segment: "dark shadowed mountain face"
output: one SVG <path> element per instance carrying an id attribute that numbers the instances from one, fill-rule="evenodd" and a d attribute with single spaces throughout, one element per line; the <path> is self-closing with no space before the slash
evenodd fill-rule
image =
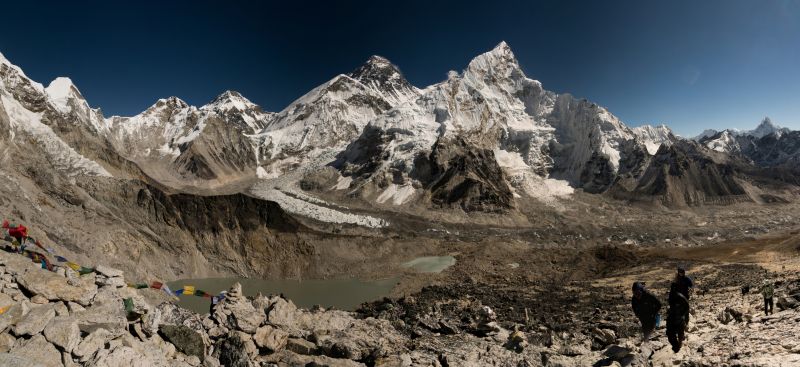
<path id="1" fill-rule="evenodd" d="M 370 87 L 376 91 L 388 101 L 391 106 L 407 100 L 412 96 L 416 94 L 416 88 L 405 79 L 398 68 L 388 60 L 380 56 L 372 56 L 365 64 L 349 74 L 350 77 Z"/>
<path id="2" fill-rule="evenodd" d="M 751 200 L 739 181 L 744 174 L 738 169 L 738 165 L 725 155 L 710 151 L 696 143 L 688 141 L 680 141 L 668 146 L 662 146 L 649 162 L 639 176 L 635 178 L 635 185 L 625 188 L 623 183 L 614 188 L 613 194 L 622 198 L 629 198 L 658 200 L 667 205 L 679 206 L 726 203 Z"/>
<path id="3" fill-rule="evenodd" d="M 740 137 L 739 142 L 740 150 L 741 154 L 749 159 L 756 165 L 766 167 L 772 167 L 783 166 L 789 168 L 800 169 L 800 131 L 791 131 L 780 134 L 773 133 L 760 138 L 750 137 Z"/>
<path id="4" fill-rule="evenodd" d="M 445 206 L 460 206 L 464 211 L 505 212 L 513 207 L 513 194 L 501 168 L 496 162 L 493 151 L 471 145 L 461 138 L 454 142 L 443 139 L 435 145 L 429 157 L 430 179 L 426 184 L 431 193 L 431 200 L 434 205 Z"/>

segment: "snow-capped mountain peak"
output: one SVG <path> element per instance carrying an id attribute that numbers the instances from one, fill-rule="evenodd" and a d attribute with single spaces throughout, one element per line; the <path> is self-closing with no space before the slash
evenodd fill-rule
<path id="1" fill-rule="evenodd" d="M 34 104 L 43 102 L 44 88 L 40 83 L 34 81 L 27 77 L 21 68 L 13 64 L 0 53 L 0 87 L 5 86 L 8 90 L 16 95 L 23 104 Z"/>
<path id="2" fill-rule="evenodd" d="M 386 188 L 383 178 L 391 177 L 394 185 L 431 185 L 441 177 L 419 175 L 419 167 L 428 167 L 447 163 L 427 160 L 457 154 L 474 157 L 493 150 L 493 157 L 486 157 L 487 169 L 514 167 L 507 174 L 517 191 L 537 195 L 539 186 L 528 183 L 550 178 L 562 179 L 581 185 L 586 182 L 608 184 L 619 165 L 621 143 L 634 137 L 628 128 L 606 110 L 595 104 L 544 90 L 540 82 L 526 77 L 508 43 L 502 42 L 491 50 L 475 57 L 462 73 L 449 72 L 447 80 L 424 89 L 420 97 L 412 103 L 399 106 L 370 122 L 370 127 L 336 165 L 345 173 L 358 172 L 357 180 L 372 180 L 381 189 Z M 508 186 L 502 178 L 491 184 L 500 187 Z M 387 195 L 398 189 L 391 185 L 382 192 Z M 504 162 L 517 162 L 511 165 L 497 163 L 498 156 Z M 596 180 L 599 171 L 604 176 Z"/>
<path id="3" fill-rule="evenodd" d="M 347 76 L 369 87 L 379 94 L 391 104 L 396 105 L 417 97 L 419 93 L 418 89 L 409 83 L 403 76 L 399 69 L 387 59 L 381 56 L 373 55 L 361 66 L 349 74 Z"/>
<path id="4" fill-rule="evenodd" d="M 491 50 L 482 55 L 494 55 L 500 58 L 513 58 L 516 62 L 516 59 L 511 48 L 506 41 L 501 41 Z"/>
<path id="5" fill-rule="evenodd" d="M 210 103 L 200 108 L 202 110 L 206 110 L 229 111 L 235 109 L 239 111 L 244 111 L 259 108 L 258 106 L 243 96 L 239 92 L 228 90 L 218 96 Z"/>
<path id="6" fill-rule="evenodd" d="M 62 132 L 85 123 L 98 129 L 103 120 L 98 111 L 90 109 L 77 90 L 67 78 L 60 78 L 52 83 L 52 88 L 48 91 L 40 84 L 29 79 L 20 68 L 15 66 L 0 53 L 0 109 L 8 118 L 7 128 L 10 133 L 10 139 L 13 140 L 21 134 L 27 135 L 27 142 L 34 141 L 41 146 L 51 164 L 71 176 L 82 174 L 106 176 L 112 175 L 102 165 L 75 150 L 68 142 L 52 128 L 56 125 L 60 125 L 58 131 Z M 78 107 L 80 112 L 65 119 L 58 115 L 63 97 L 70 99 L 74 97 L 79 98 L 79 103 L 73 105 Z M 92 135 L 80 136 L 81 132 L 73 130 L 83 143 L 91 143 Z"/>
<path id="7" fill-rule="evenodd" d="M 739 150 L 739 146 L 736 140 L 736 134 L 730 130 L 724 130 L 709 138 L 704 142 L 705 146 L 711 149 L 719 152 L 730 153 L 734 152 Z"/>
<path id="8" fill-rule="evenodd" d="M 361 66 L 349 74 L 349 76 L 361 82 L 368 82 L 372 80 L 390 79 L 401 78 L 401 74 L 398 68 L 387 59 L 381 56 L 373 55 Z"/>
<path id="9" fill-rule="evenodd" d="M 644 144 L 647 150 L 650 155 L 655 155 L 662 144 L 669 143 L 674 135 L 671 129 L 665 125 L 663 124 L 657 126 L 649 125 L 644 125 L 637 127 L 631 129 L 633 133 L 640 142 Z"/>
<path id="10" fill-rule="evenodd" d="M 190 108 L 190 105 L 178 97 L 172 96 L 173 97 L 163 98 L 158 100 L 152 105 L 139 115 L 149 115 L 165 113 L 170 114 L 174 113 L 177 111 Z"/>
<path id="11" fill-rule="evenodd" d="M 750 136 L 759 139 L 772 134 L 775 133 L 779 136 L 791 130 L 790 129 L 779 126 L 773 123 L 769 117 L 765 117 L 755 129 L 749 130 L 730 129 L 722 130 L 733 136 Z M 693 139 L 699 141 L 706 140 L 715 136 L 722 132 L 712 129 L 707 129 Z"/>
<path id="12" fill-rule="evenodd" d="M 100 110 L 96 108 L 91 108 L 86 100 L 77 87 L 69 77 L 59 77 L 55 79 L 44 89 L 44 93 L 49 103 L 57 111 L 70 117 L 67 119 L 77 125 L 82 124 L 90 126 L 95 131 L 102 131 L 107 129 L 108 125 Z"/>
<path id="13" fill-rule="evenodd" d="M 693 139 L 703 144 L 710 149 L 722 152 L 730 153 L 739 152 L 744 148 L 743 141 L 750 140 L 758 140 L 768 136 L 773 135 L 778 138 L 792 130 L 781 127 L 773 123 L 769 117 L 765 117 L 755 129 L 742 131 L 737 129 L 727 129 L 722 131 L 718 131 L 711 129 L 707 130 Z"/>
<path id="14" fill-rule="evenodd" d="M 39 86 L 39 90 L 44 88 L 38 83 L 34 82 L 27 78 L 27 77 L 21 68 L 12 63 L 1 53 L 0 54 L 0 66 L 5 66 L 13 70 L 21 77 L 26 79 L 32 83 Z"/>
<path id="15" fill-rule="evenodd" d="M 67 77 L 58 77 L 51 82 L 46 89 L 47 94 L 52 99 L 66 98 L 78 91 L 71 79 Z"/>
<path id="16" fill-rule="evenodd" d="M 719 133 L 719 131 L 714 129 L 707 129 L 692 139 L 696 141 L 700 141 L 705 138 L 713 137 Z"/>
<path id="17" fill-rule="evenodd" d="M 56 109 L 63 113 L 67 113 L 71 111 L 70 100 L 77 100 L 84 103 L 84 99 L 79 91 L 70 78 L 66 77 L 58 77 L 51 82 L 45 89 L 45 91 L 50 101 Z"/>
<path id="18" fill-rule="evenodd" d="M 466 78 L 472 74 L 484 76 L 507 77 L 513 77 L 518 78 L 525 77 L 513 52 L 506 42 L 502 41 L 493 49 L 474 58 L 469 64 L 464 74 Z"/>
<path id="19" fill-rule="evenodd" d="M 774 124 L 769 117 L 765 117 L 759 125 L 753 130 L 748 131 L 743 133 L 744 135 L 748 135 L 752 136 L 756 138 L 761 138 L 768 135 L 775 133 L 781 134 L 789 129 L 780 127 Z"/>
<path id="20" fill-rule="evenodd" d="M 378 55 L 373 55 L 368 59 L 366 64 L 375 66 L 376 67 L 387 67 L 396 68 L 388 59 L 382 56 Z"/>

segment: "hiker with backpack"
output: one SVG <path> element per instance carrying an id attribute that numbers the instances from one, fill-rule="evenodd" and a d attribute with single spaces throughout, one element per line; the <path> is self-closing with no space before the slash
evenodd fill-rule
<path id="1" fill-rule="evenodd" d="M 774 314 L 773 308 L 774 304 L 773 300 L 774 292 L 774 285 L 769 278 L 764 278 L 761 289 L 761 293 L 764 299 L 764 305 L 765 315 Z"/>
<path id="2" fill-rule="evenodd" d="M 688 325 L 690 308 L 688 299 L 682 291 L 682 287 L 677 281 L 671 283 L 668 299 L 669 308 L 667 312 L 666 329 L 666 334 L 674 352 L 679 352 L 685 339 L 685 331 Z"/>
<path id="3" fill-rule="evenodd" d="M 13 238 L 17 240 L 18 243 L 22 244 L 24 241 L 24 239 L 28 237 L 27 229 L 24 225 L 18 224 L 11 224 L 8 220 L 4 220 L 2 224 L 2 228 L 7 231 L 8 235 Z"/>
<path id="4" fill-rule="evenodd" d="M 633 295 L 631 301 L 632 308 L 635 314 L 640 321 L 643 341 L 649 340 L 650 336 L 657 326 L 661 304 L 657 297 L 647 290 L 642 282 L 634 282 L 632 288 Z"/>

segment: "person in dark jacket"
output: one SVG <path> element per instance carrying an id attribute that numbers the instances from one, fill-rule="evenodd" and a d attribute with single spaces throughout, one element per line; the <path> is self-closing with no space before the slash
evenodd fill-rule
<path id="1" fill-rule="evenodd" d="M 678 289 L 677 291 L 683 294 L 687 301 L 690 299 L 691 293 L 694 286 L 694 283 L 692 279 L 686 275 L 686 271 L 684 267 L 678 266 L 676 276 L 674 281 L 677 283 Z"/>
<path id="2" fill-rule="evenodd" d="M 646 290 L 643 283 L 639 282 L 634 282 L 632 289 L 633 295 L 631 301 L 632 308 L 634 313 L 640 321 L 643 335 L 643 340 L 648 340 L 650 337 L 656 326 L 658 316 L 662 305 L 658 298 L 650 292 Z"/>
<path id="3" fill-rule="evenodd" d="M 667 313 L 666 328 L 667 337 L 675 353 L 679 352 L 685 339 L 685 332 L 689 319 L 689 314 L 690 308 L 687 297 L 681 291 L 681 285 L 676 282 L 672 282 L 668 298 L 669 308 Z"/>
<path id="4" fill-rule="evenodd" d="M 774 285 L 768 278 L 764 278 L 761 289 L 761 293 L 763 297 L 764 301 L 764 305 L 765 315 L 770 315 L 770 313 L 774 314 L 773 308 L 774 304 L 773 300 L 774 292 Z"/>

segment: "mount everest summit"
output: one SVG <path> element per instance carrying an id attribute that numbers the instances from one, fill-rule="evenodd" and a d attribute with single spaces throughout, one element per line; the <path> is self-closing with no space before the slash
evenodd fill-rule
<path id="1" fill-rule="evenodd" d="M 49 165 L 66 175 L 137 178 L 171 191 L 208 195 L 240 193 L 276 202 L 287 211 L 321 221 L 378 226 L 388 224 L 378 214 L 383 210 L 402 211 L 409 207 L 447 209 L 469 212 L 505 213 L 533 201 L 548 204 L 570 199 L 577 190 L 627 200 L 643 200 L 678 206 L 760 199 L 747 189 L 761 180 L 787 181 L 766 174 L 762 168 L 778 166 L 790 173 L 799 168 L 799 133 L 776 127 L 768 119 L 752 132 L 708 131 L 694 140 L 679 139 L 665 125 L 630 128 L 600 105 L 568 95 L 550 92 L 524 74 L 510 47 L 504 41 L 491 50 L 474 58 L 462 72 L 450 71 L 444 81 L 421 89 L 410 84 L 392 62 L 376 55 L 350 73 L 337 75 L 277 112 L 265 111 L 238 93 L 229 90 L 202 107 L 191 106 L 177 97 L 163 98 L 138 115 L 106 117 L 87 102 L 69 78 L 57 78 L 46 88 L 26 77 L 22 70 L 0 56 L 0 138 L 4 143 L 3 150 L 40 148 Z M 354 214 L 347 208 L 353 203 L 371 214 Z"/>

